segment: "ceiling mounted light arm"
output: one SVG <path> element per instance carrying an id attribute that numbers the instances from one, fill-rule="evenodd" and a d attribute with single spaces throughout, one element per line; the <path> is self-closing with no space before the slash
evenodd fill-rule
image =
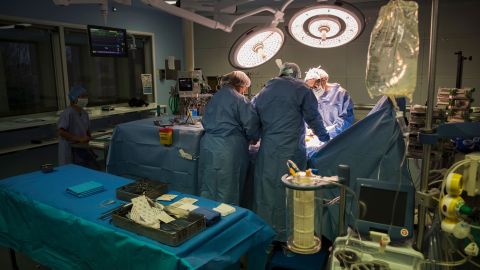
<path id="1" fill-rule="evenodd" d="M 142 0 L 142 2 L 153 7 L 161 10 L 170 14 L 192 21 L 196 23 L 212 29 L 219 29 L 227 32 L 231 32 L 233 30 L 226 25 L 225 25 L 217 21 L 207 18 L 203 16 L 187 10 L 168 4 L 162 0 Z"/>
<path id="2" fill-rule="evenodd" d="M 170 4 L 178 7 L 184 9 L 197 12 L 205 12 L 217 14 L 218 13 L 223 13 L 232 14 L 236 12 L 237 6 L 243 4 L 243 2 L 235 1 L 231 0 L 226 3 L 222 2 L 213 4 L 213 3 L 198 1 L 193 1 L 164 1 Z M 252 1 L 248 0 L 246 1 Z"/>
<path id="3" fill-rule="evenodd" d="M 24 29 L 28 27 L 30 27 L 33 25 L 26 23 L 20 23 L 16 24 L 6 25 L 0 26 L 0 30 L 11 29 Z"/>
<path id="4" fill-rule="evenodd" d="M 280 10 L 275 9 L 268 7 L 262 7 L 249 12 L 243 14 L 234 19 L 230 24 L 232 28 L 236 23 L 245 18 L 267 11 L 273 14 L 274 17 L 270 25 L 273 26 L 277 26 L 279 22 L 283 22 L 284 14 L 284 12 L 288 5 L 292 3 L 295 0 L 286 0 L 284 4 L 282 6 Z"/>
<path id="5" fill-rule="evenodd" d="M 208 2 L 210 0 L 204 1 L 184 0 L 182 1 L 164 1 L 169 4 L 174 5 L 180 8 L 185 9 L 192 11 L 199 12 L 208 12 L 213 13 L 214 19 L 219 14 L 234 14 L 237 10 L 238 6 L 255 1 L 253 0 L 225 0 L 219 1 L 213 4 Z"/>
<path id="6" fill-rule="evenodd" d="M 234 25 L 241 20 L 245 19 L 245 18 L 264 12 L 269 12 L 273 14 L 274 16 L 274 22 L 276 18 L 283 18 L 284 13 L 269 7 L 262 7 L 245 13 L 238 16 L 234 16 L 233 19 L 229 24 L 229 25 L 232 29 Z"/>
<path id="7" fill-rule="evenodd" d="M 53 0 L 54 4 L 58 5 L 62 5 L 67 6 L 71 4 L 102 4 L 107 2 L 107 0 Z"/>
<path id="8" fill-rule="evenodd" d="M 278 10 L 267 6 L 258 8 L 240 15 L 236 16 L 232 16 L 225 22 L 221 22 L 217 20 L 213 20 L 203 16 L 191 11 L 172 5 L 168 4 L 162 0 L 142 0 L 142 2 L 153 7 L 161 10 L 168 13 L 196 23 L 212 29 L 218 29 L 222 30 L 226 32 L 231 32 L 235 24 L 240 21 L 248 17 L 264 12 L 269 12 L 273 14 L 274 18 L 272 22 L 272 25 L 276 26 L 279 22 L 283 21 L 283 17 L 284 15 L 283 10 L 294 0 L 286 0 L 282 7 L 282 10 Z"/>
<path id="9" fill-rule="evenodd" d="M 228 1 L 222 1 L 215 5 L 215 12 L 222 12 L 223 10 L 227 10 L 233 8 L 236 10 L 237 6 L 238 6 L 251 2 L 255 1 L 253 0 L 232 0 Z"/>
<path id="10" fill-rule="evenodd" d="M 282 12 L 286 11 L 285 10 L 288 6 L 289 5 L 295 0 L 286 0 L 284 4 L 282 6 L 280 10 Z"/>

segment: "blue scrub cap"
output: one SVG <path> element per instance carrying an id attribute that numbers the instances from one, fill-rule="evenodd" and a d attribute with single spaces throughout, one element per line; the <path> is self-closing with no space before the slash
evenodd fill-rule
<path id="1" fill-rule="evenodd" d="M 73 86 L 70 90 L 68 96 L 71 102 L 72 102 L 76 99 L 83 94 L 85 94 L 87 91 L 83 87 L 79 86 Z"/>
<path id="2" fill-rule="evenodd" d="M 300 68 L 296 63 L 286 62 L 284 63 L 283 63 L 280 69 L 279 76 L 289 76 L 294 78 L 301 79 L 301 73 Z"/>

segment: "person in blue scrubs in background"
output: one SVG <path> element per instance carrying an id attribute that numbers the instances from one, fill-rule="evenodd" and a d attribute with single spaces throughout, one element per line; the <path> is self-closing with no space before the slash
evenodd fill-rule
<path id="1" fill-rule="evenodd" d="M 255 164 L 254 187 L 254 211 L 274 228 L 278 234 L 276 241 L 286 242 L 286 218 L 285 189 L 280 177 L 288 173 L 287 160 L 293 160 L 301 170 L 305 169 L 307 161 L 305 143 L 305 122 L 309 126 L 322 142 L 330 139 L 317 108 L 317 102 L 313 93 L 300 79 L 301 75 L 299 66 L 294 63 L 284 63 L 281 68 L 279 76 L 267 82 L 265 86 L 252 101 L 260 119 L 262 128 L 259 153 Z"/>
<path id="2" fill-rule="evenodd" d="M 88 103 L 88 97 L 86 89 L 80 86 L 75 86 L 70 89 L 68 96 L 70 101 L 70 106 L 65 109 L 60 116 L 58 121 L 59 139 L 59 165 L 73 163 L 94 169 L 99 169 L 99 165 L 96 161 L 96 157 L 92 150 L 87 147 L 83 148 L 72 148 L 71 143 L 82 143 L 86 144 L 91 140 L 90 121 L 88 114 L 84 109 Z"/>
<path id="3" fill-rule="evenodd" d="M 244 96 L 250 85 L 250 80 L 244 72 L 234 71 L 223 76 L 221 80 L 221 88 L 212 98 L 207 105 L 202 121 L 205 133 L 200 142 L 199 177 L 201 196 L 213 200 L 230 204 L 239 205 L 243 190 L 249 162 L 248 148 L 250 140 L 258 139 L 259 119 L 252 105 Z"/>
<path id="4" fill-rule="evenodd" d="M 354 112 L 354 107 L 353 102 L 348 92 L 337 83 L 328 83 L 329 76 L 323 69 L 317 68 L 312 68 L 307 73 L 305 77 L 305 82 L 312 90 L 318 101 L 318 109 L 321 115 L 327 130 L 332 138 L 336 136 L 352 125 L 355 121 Z"/>

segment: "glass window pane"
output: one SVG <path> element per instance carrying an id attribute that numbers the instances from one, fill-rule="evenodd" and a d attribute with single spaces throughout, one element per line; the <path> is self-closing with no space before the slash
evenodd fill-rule
<path id="1" fill-rule="evenodd" d="M 53 30 L 47 29 L 41 29 L 30 26 L 20 28 L 14 24 L 0 24 L 0 117 L 54 111 L 58 110 L 57 93 L 54 74 L 53 57 L 51 37 Z"/>
<path id="2" fill-rule="evenodd" d="M 70 87 L 77 85 L 81 85 L 87 89 L 89 97 L 89 106 L 95 106 L 109 104 L 123 103 L 127 102 L 132 98 L 142 98 L 143 94 L 142 90 L 140 74 L 145 73 L 145 54 L 144 50 L 146 37 L 141 37 L 135 38 L 136 50 L 129 50 L 128 57 L 92 57 L 89 50 L 88 37 L 86 31 L 74 30 L 68 30 L 65 35 L 68 75 Z M 127 43 L 132 44 L 131 37 Z"/>

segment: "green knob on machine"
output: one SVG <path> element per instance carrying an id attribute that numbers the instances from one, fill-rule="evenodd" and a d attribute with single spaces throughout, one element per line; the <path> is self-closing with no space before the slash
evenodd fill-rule
<path id="1" fill-rule="evenodd" d="M 468 216 L 472 214 L 473 210 L 468 205 L 464 204 L 460 207 L 459 212 L 461 214 L 466 215 Z"/>

